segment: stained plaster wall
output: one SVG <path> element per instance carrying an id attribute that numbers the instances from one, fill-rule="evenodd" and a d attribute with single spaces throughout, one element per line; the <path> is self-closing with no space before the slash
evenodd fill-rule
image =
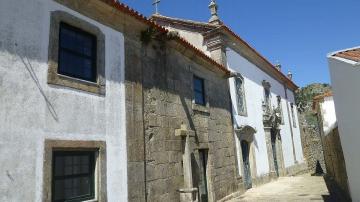
<path id="1" fill-rule="evenodd" d="M 105 141 L 107 146 L 107 161 L 112 163 L 107 163 L 107 201 L 127 201 L 127 180 L 125 128 L 124 69 L 124 38 L 122 34 L 77 13 L 59 4 L 49 0 L 22 0 L 14 1 L 6 0 L 0 2 L 0 118 L 1 122 L 0 133 L 0 180 L 0 201 L 42 201 L 44 141 L 48 139 Z M 48 56 L 48 51 L 50 20 L 50 12 L 57 10 L 65 11 L 98 27 L 105 34 L 106 97 L 64 87 L 47 84 Z"/>
<path id="2" fill-rule="evenodd" d="M 210 52 L 207 50 L 207 46 L 204 43 L 204 38 L 202 34 L 197 32 L 194 32 L 186 30 L 182 30 L 178 28 L 173 28 L 170 26 L 164 26 L 168 29 L 172 31 L 175 31 L 179 33 L 179 35 L 187 40 L 193 45 L 197 48 L 203 51 L 206 55 L 211 56 Z"/>

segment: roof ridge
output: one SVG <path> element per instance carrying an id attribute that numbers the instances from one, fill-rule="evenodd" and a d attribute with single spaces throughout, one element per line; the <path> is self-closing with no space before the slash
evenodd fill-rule
<path id="1" fill-rule="evenodd" d="M 236 38 L 243 43 L 249 48 L 256 54 L 272 67 L 276 72 L 280 73 L 281 77 L 292 84 L 293 85 L 297 88 L 299 87 L 282 72 L 277 69 L 270 61 L 261 54 L 247 42 L 244 40 L 237 34 L 233 31 L 232 30 L 231 28 L 224 24 L 223 23 L 221 27 L 225 29 L 225 30 Z"/>
<path id="2" fill-rule="evenodd" d="M 204 26 L 210 27 L 216 29 L 223 29 L 240 41 L 257 55 L 269 65 L 274 69 L 276 73 L 274 74 L 279 74 L 282 79 L 280 80 L 284 80 L 286 82 L 290 83 L 293 87 L 298 88 L 299 87 L 282 72 L 277 69 L 276 68 L 270 61 L 263 56 L 254 48 L 248 43 L 244 40 L 229 27 L 224 23 L 220 22 L 222 23 L 219 25 L 214 25 L 209 23 L 203 22 L 198 22 L 190 20 L 182 19 L 166 16 L 155 14 L 156 15 L 151 15 L 155 18 L 169 20 L 193 24 L 193 25 Z"/>
<path id="3" fill-rule="evenodd" d="M 169 33 L 171 31 L 159 25 L 154 22 L 154 21 L 150 20 L 146 17 L 137 11 L 133 9 L 125 4 L 117 1 L 118 0 L 100 0 L 108 4 L 119 10 L 132 16 L 148 25 L 153 27 L 159 31 L 165 34 Z M 199 56 L 216 66 L 219 70 L 223 71 L 226 75 L 230 75 L 230 71 L 225 67 L 221 64 L 216 61 L 212 58 L 208 56 L 202 51 L 197 48 L 185 39 L 179 36 L 174 36 L 174 37 L 178 42 L 187 47 L 191 49 Z"/>
<path id="4" fill-rule="evenodd" d="M 156 17 L 154 18 L 159 18 L 163 19 L 179 21 L 186 23 L 188 23 L 200 25 L 204 25 L 210 27 L 215 27 L 213 28 L 218 27 L 222 25 L 215 25 L 207 22 L 197 21 L 189 19 L 176 18 L 176 17 L 165 16 L 160 14 L 153 14 L 151 17 L 151 18 Z"/>
<path id="5" fill-rule="evenodd" d="M 339 53 L 353 50 L 360 49 L 360 45 L 358 46 L 352 47 L 350 48 L 342 49 L 328 53 L 327 56 L 327 57 L 331 57 L 334 56 Z"/>
<path id="6" fill-rule="evenodd" d="M 116 8 L 134 17 L 155 28 L 161 32 L 165 33 L 165 34 L 170 32 L 169 30 L 160 25 L 159 25 L 152 20 L 147 18 L 141 14 L 137 11 L 131 8 L 125 4 L 114 0 L 101 0 L 107 2 L 111 1 L 110 5 L 111 4 Z M 286 81 L 290 83 L 293 87 L 298 88 L 298 86 L 284 74 L 276 69 L 277 68 L 251 46 L 222 22 L 220 25 L 214 25 L 207 23 L 201 23 L 210 27 L 219 28 L 223 27 L 231 34 L 242 42 L 252 50 L 256 54 L 272 67 L 276 71 L 273 71 L 279 73 L 282 78 Z M 216 61 L 212 58 L 205 54 L 204 52 L 197 48 L 185 39 L 179 36 L 174 37 L 181 43 L 195 51 L 198 55 L 207 60 L 211 63 L 215 65 L 221 70 L 225 72 L 226 74 L 230 74 L 230 71 L 224 66 Z M 173 18 L 167 16 L 159 15 L 155 15 L 158 17 L 162 17 L 166 19 L 170 19 L 177 20 L 183 22 L 192 22 L 196 23 L 196 21 L 190 21 L 192 20 L 187 21 L 183 19 L 179 19 Z"/>

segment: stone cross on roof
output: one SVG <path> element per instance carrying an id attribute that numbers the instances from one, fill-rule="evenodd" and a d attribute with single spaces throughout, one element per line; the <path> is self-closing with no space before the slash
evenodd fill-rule
<path id="1" fill-rule="evenodd" d="M 153 0 L 152 6 L 153 4 L 155 7 L 155 14 L 159 14 L 158 9 L 158 5 L 160 2 L 160 0 Z"/>

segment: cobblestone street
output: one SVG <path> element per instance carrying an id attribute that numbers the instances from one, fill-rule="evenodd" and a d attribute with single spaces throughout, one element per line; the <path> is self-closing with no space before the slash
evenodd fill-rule
<path id="1" fill-rule="evenodd" d="M 282 177 L 278 180 L 249 190 L 246 193 L 231 200 L 228 202 L 287 202 L 300 201 L 304 202 L 311 201 L 323 201 L 330 202 L 347 201 L 342 198 L 330 193 L 323 177 L 306 175 L 301 176 L 293 177 Z"/>

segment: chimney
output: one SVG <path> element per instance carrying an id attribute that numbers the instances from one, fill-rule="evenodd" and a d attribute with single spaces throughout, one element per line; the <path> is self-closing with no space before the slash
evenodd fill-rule
<path id="1" fill-rule="evenodd" d="M 216 0 L 211 0 L 211 4 L 210 2 L 209 8 L 211 12 L 211 18 L 209 19 L 209 23 L 217 25 L 220 25 L 220 20 L 218 16 L 218 6 L 215 1 Z"/>
<path id="2" fill-rule="evenodd" d="M 291 81 L 293 77 L 293 75 L 289 69 L 287 76 Z"/>

